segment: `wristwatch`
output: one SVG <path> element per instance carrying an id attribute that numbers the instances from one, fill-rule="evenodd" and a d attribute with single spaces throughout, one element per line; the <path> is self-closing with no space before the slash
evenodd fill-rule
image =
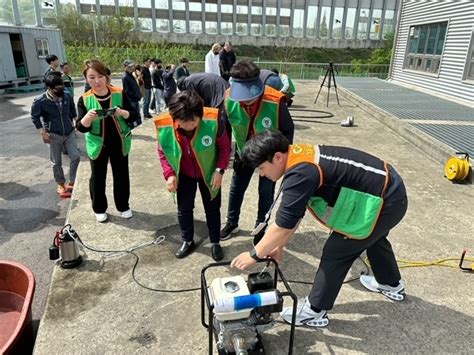
<path id="1" fill-rule="evenodd" d="M 251 257 L 256 261 L 259 261 L 264 260 L 262 259 L 257 256 L 255 248 L 254 248 L 249 252 Z"/>
<path id="2" fill-rule="evenodd" d="M 226 170 L 222 169 L 217 168 L 214 170 L 222 175 L 224 175 L 225 171 Z"/>

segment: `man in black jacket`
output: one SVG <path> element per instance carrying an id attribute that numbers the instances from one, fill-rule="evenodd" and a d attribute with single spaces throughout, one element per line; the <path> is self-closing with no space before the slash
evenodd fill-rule
<path id="1" fill-rule="evenodd" d="M 151 95 L 152 83 L 151 74 L 149 69 L 151 61 L 150 57 L 144 60 L 144 64 L 141 71 L 144 85 L 144 93 L 143 110 L 143 114 L 144 118 L 148 119 L 152 117 L 149 112 L 149 108 Z"/>
<path id="2" fill-rule="evenodd" d="M 164 105 L 164 90 L 162 74 L 163 75 L 162 65 L 162 61 L 158 59 L 154 60 L 156 66 L 154 70 L 151 75 L 153 91 L 153 97 L 154 95 L 156 113 L 160 113 Z"/>
<path id="3" fill-rule="evenodd" d="M 230 76 L 230 71 L 232 67 L 235 63 L 236 61 L 236 57 L 234 51 L 232 50 L 232 46 L 230 42 L 225 42 L 224 46 L 219 55 L 219 64 L 221 75 L 226 81 L 228 81 L 231 75 Z"/>
<path id="4" fill-rule="evenodd" d="M 129 60 L 125 60 L 123 63 L 125 70 L 122 76 L 122 83 L 123 89 L 125 94 L 129 100 L 133 108 L 136 112 L 140 112 L 139 106 L 139 102 L 141 99 L 141 94 L 139 85 L 135 79 L 132 74 L 135 68 L 135 64 Z M 142 122 L 140 114 L 136 122 L 139 126 Z"/>
<path id="5" fill-rule="evenodd" d="M 74 133 L 74 120 L 77 116 L 75 106 L 72 98 L 67 91 L 64 90 L 64 85 L 60 76 L 53 74 L 49 74 L 45 79 L 45 84 L 48 89 L 46 92 L 36 97 L 32 105 L 31 112 L 32 121 L 40 134 L 44 143 L 49 144 L 50 152 L 50 158 L 53 170 L 54 178 L 57 184 L 57 191 L 60 197 L 65 198 L 70 197 L 75 180 L 80 157 Z M 65 178 L 62 166 L 62 154 L 65 150 L 70 159 L 69 178 L 69 183 L 65 185 Z"/>

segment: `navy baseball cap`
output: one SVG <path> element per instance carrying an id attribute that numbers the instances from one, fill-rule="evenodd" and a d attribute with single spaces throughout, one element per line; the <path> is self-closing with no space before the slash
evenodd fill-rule
<path id="1" fill-rule="evenodd" d="M 264 85 L 261 79 L 257 76 L 258 77 L 241 79 L 239 78 L 231 78 L 232 83 L 230 87 L 230 98 L 235 101 L 249 101 L 258 98 L 263 93 L 264 89 Z"/>

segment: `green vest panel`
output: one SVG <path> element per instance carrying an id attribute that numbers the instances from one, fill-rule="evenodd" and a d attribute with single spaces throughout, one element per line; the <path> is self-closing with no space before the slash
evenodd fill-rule
<path id="1" fill-rule="evenodd" d="M 229 96 L 226 100 L 226 108 L 229 121 L 232 127 L 232 133 L 236 143 L 238 154 L 241 155 L 248 136 L 249 129 L 251 120 L 246 111 L 241 107 L 239 101 L 231 100 Z M 253 129 L 256 134 L 268 129 L 274 130 L 278 130 L 279 108 L 280 103 L 269 99 L 266 94 L 264 94 L 262 100 L 259 110 L 253 124 Z"/>
<path id="2" fill-rule="evenodd" d="M 85 134 L 86 146 L 86 150 L 89 158 L 93 160 L 97 158 L 101 151 L 103 144 L 104 127 L 105 123 L 104 119 L 113 119 L 122 140 L 122 152 L 124 156 L 130 152 L 131 146 L 131 131 L 125 119 L 119 115 L 118 119 L 114 114 L 114 116 L 104 117 L 100 117 L 93 121 L 91 125 L 91 130 Z M 93 93 L 90 91 L 83 95 L 84 105 L 88 111 L 92 109 L 103 109 Z M 110 107 L 122 106 L 122 93 L 121 89 L 110 87 L 108 88 L 111 92 Z"/>
<path id="3" fill-rule="evenodd" d="M 217 109 L 213 109 L 205 108 L 205 112 L 211 110 L 215 110 L 215 117 L 211 118 L 203 117 L 198 126 L 191 142 L 191 147 L 195 155 L 202 175 L 211 195 L 212 199 L 216 197 L 220 189 L 212 189 L 212 178 L 215 172 L 217 160 L 216 142 L 218 126 L 217 117 Z M 179 176 L 180 164 L 182 153 L 171 118 L 168 114 L 160 116 L 163 123 L 160 123 L 160 118 L 157 122 L 157 137 L 160 145 L 167 159 L 174 171 L 177 177 Z"/>

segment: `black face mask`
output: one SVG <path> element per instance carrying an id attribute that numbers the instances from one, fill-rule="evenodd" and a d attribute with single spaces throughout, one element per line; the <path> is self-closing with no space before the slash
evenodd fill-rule
<path id="1" fill-rule="evenodd" d="M 57 97 L 63 97 L 64 95 L 64 89 L 60 89 L 56 90 L 57 89 L 53 90 L 53 94 Z"/>

